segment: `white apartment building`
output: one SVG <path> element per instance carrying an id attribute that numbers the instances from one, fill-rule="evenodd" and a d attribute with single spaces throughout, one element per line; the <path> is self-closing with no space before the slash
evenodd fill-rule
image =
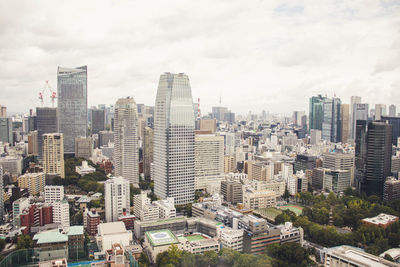
<path id="1" fill-rule="evenodd" d="M 228 248 L 241 252 L 243 251 L 243 229 L 235 230 L 229 227 L 225 227 L 220 230 L 220 241 L 222 245 L 223 248 Z"/>
<path id="2" fill-rule="evenodd" d="M 64 227 L 68 227 L 71 225 L 70 224 L 69 203 L 65 200 L 61 200 L 63 201 L 57 201 L 52 203 L 53 209 L 53 222 L 61 224 Z"/>
<path id="3" fill-rule="evenodd" d="M 130 187 L 128 181 L 122 177 L 115 177 L 110 179 L 109 179 L 104 183 L 105 189 L 104 191 L 105 195 L 105 214 L 106 222 L 112 222 L 117 221 L 119 217 L 125 214 L 129 214 L 130 206 Z"/>
<path id="4" fill-rule="evenodd" d="M 160 211 L 159 206 L 158 206 L 153 203 L 154 204 L 144 204 L 144 205 L 139 212 L 139 216 L 138 218 L 142 221 L 155 221 L 159 219 L 159 213 Z"/>
<path id="5" fill-rule="evenodd" d="M 208 184 L 211 182 L 224 180 L 224 137 L 219 135 L 211 134 L 197 134 L 195 137 L 195 190 L 206 190 Z"/>
<path id="6" fill-rule="evenodd" d="M 134 207 L 134 214 L 138 219 L 140 216 L 140 212 L 146 204 L 151 204 L 151 202 L 150 198 L 147 197 L 147 193 L 143 191 L 140 194 L 134 195 L 133 201 Z"/>
<path id="7" fill-rule="evenodd" d="M 133 98 L 128 97 L 119 99 L 118 100 L 115 105 L 114 124 L 114 156 L 113 154 L 115 165 L 115 176 L 121 176 L 123 177 L 132 184 L 139 184 L 139 176 L 138 161 L 139 157 L 138 153 L 138 126 L 137 109 L 136 104 Z"/>
<path id="8" fill-rule="evenodd" d="M 176 210 L 174 200 L 175 199 L 171 197 L 164 200 L 161 200 L 155 201 L 152 203 L 159 207 L 159 218 L 165 219 L 168 218 L 172 218 L 176 217 Z"/>
<path id="9" fill-rule="evenodd" d="M 58 186 L 46 185 L 44 188 L 45 201 L 46 203 L 50 203 L 58 201 L 62 201 L 64 198 L 64 187 L 62 186 Z"/>
<path id="10" fill-rule="evenodd" d="M 23 197 L 18 199 L 13 202 L 13 223 L 14 227 L 19 227 L 20 225 L 20 215 L 22 211 L 30 206 L 30 202 L 29 198 L 27 198 Z"/>

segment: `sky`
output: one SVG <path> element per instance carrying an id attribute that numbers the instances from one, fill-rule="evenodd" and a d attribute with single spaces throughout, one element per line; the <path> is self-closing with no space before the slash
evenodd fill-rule
<path id="1" fill-rule="evenodd" d="M 396 104 L 400 113 L 400 0 L 373 1 L 369 0 L 317 1 L 261 1 L 257 0 L 147 1 L 49 1 L 18 1 L 0 0 L 0 105 L 8 106 L 8 112 L 27 112 L 29 108 L 40 106 L 39 93 L 44 87 L 46 79 L 56 91 L 58 66 L 69 67 L 88 66 L 88 105 L 93 106 L 101 103 L 114 104 L 118 98 L 131 96 L 139 103 L 154 105 L 159 76 L 165 72 L 183 72 L 189 75 L 194 100 L 200 99 L 200 107 L 203 115 L 211 111 L 212 106 L 224 105 L 238 114 L 259 113 L 264 110 L 274 113 L 290 114 L 295 110 L 308 110 L 309 97 L 318 94 L 341 97 L 343 103 L 349 103 L 351 95 L 362 95 L 362 101 L 373 105 L 377 103 Z M 49 94 L 45 93 L 45 105 L 50 106 Z"/>

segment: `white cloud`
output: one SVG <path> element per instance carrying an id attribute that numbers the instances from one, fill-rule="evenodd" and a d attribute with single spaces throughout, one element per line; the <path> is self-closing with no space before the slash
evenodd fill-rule
<path id="1" fill-rule="evenodd" d="M 400 5 L 398 1 L 244 1 L 96 1 L 0 1 L 0 103 L 9 107 L 9 111 L 27 111 L 27 107 L 38 106 L 37 94 L 47 79 L 56 89 L 56 70 L 58 65 L 70 67 L 88 65 L 89 106 L 101 103 L 113 104 L 120 96 L 132 95 L 138 103 L 154 104 L 159 75 L 166 71 L 186 73 L 190 76 L 194 99 L 200 97 L 202 112 L 209 112 L 212 105 L 218 105 L 220 94 L 224 105 L 238 113 L 266 110 L 290 114 L 292 110 L 306 110 L 309 96 L 319 93 L 340 96 L 344 102 L 348 102 L 351 95 L 360 95 L 371 104 L 378 102 L 400 104 L 397 98 L 400 84 Z"/>

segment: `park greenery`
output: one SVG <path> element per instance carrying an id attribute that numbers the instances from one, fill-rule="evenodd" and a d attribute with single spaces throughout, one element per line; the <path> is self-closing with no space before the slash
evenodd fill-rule
<path id="1" fill-rule="evenodd" d="M 288 243 L 286 244 L 274 244 L 269 246 L 264 253 L 258 255 L 254 255 L 243 253 L 230 249 L 224 248 L 218 253 L 212 251 L 206 252 L 203 254 L 193 254 L 177 249 L 179 248 L 175 245 L 170 246 L 168 250 L 157 255 L 156 262 L 156 267 L 164 267 L 177 266 L 186 267 L 199 266 L 222 267 L 230 266 L 237 267 L 246 267 L 250 266 L 255 267 L 274 266 L 278 267 L 283 266 L 293 267 L 298 266 L 310 266 L 312 262 L 309 257 L 309 252 L 297 243 Z"/>
<path id="2" fill-rule="evenodd" d="M 373 217 L 381 213 L 385 213 L 399 216 L 399 202 L 383 203 L 375 196 L 367 197 L 359 194 L 349 187 L 340 198 L 333 193 L 329 193 L 326 197 L 322 194 L 317 196 L 312 195 L 308 192 L 295 195 L 296 202 L 300 202 L 306 205 L 301 216 L 297 216 L 294 212 L 287 210 L 283 212 L 275 218 L 275 223 L 278 224 L 288 221 L 293 222 L 295 226 L 300 226 L 304 229 L 305 239 L 320 245 L 328 247 L 336 246 L 345 244 L 364 248 L 367 252 L 378 255 L 386 250 L 400 245 L 400 222 L 393 223 L 385 229 L 380 227 L 362 224 L 361 219 L 369 217 Z M 344 228 L 348 231 L 337 231 Z"/>

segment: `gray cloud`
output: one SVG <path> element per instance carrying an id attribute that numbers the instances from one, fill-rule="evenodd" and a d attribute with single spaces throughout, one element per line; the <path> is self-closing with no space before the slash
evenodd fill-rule
<path id="1" fill-rule="evenodd" d="M 159 75 L 165 71 L 186 72 L 190 77 L 194 99 L 200 97 L 203 115 L 222 99 L 222 104 L 239 113 L 259 112 L 263 109 L 273 112 L 289 113 L 293 110 L 307 110 L 309 96 L 319 93 L 339 96 L 347 103 L 351 95 L 360 95 L 371 104 L 378 102 L 400 104 L 396 102 L 399 89 L 400 6 L 394 1 L 359 0 L 355 1 L 205 1 L 74 1 L 60 2 L 48 1 L 0 1 L 0 104 L 8 106 L 10 111 L 27 111 L 28 107 L 39 106 L 38 93 L 47 79 L 56 88 L 56 66 L 75 66 L 88 65 L 89 105 L 114 103 L 120 97 L 128 95 L 135 97 L 137 103 L 154 104 Z"/>

